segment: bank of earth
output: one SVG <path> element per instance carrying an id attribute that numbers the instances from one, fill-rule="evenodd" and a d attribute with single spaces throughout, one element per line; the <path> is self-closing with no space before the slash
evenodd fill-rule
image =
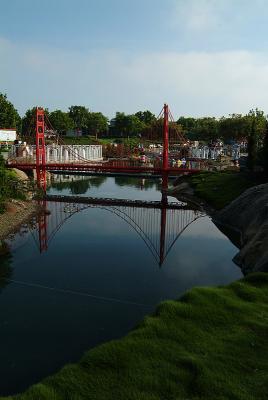
<path id="1" fill-rule="evenodd" d="M 234 243 L 240 250 L 233 260 L 242 270 L 244 274 L 255 272 L 268 272 L 268 187 L 267 178 L 261 175 L 255 174 L 227 171 L 225 172 L 218 172 L 202 173 L 181 179 L 173 191 L 178 197 L 182 196 L 192 198 L 197 196 L 199 203 L 204 202 L 204 207 L 208 210 L 208 204 L 214 207 L 209 209 L 214 221 L 217 225 Z"/>
<path id="2" fill-rule="evenodd" d="M 2 186 L 0 192 L 0 252 L 6 247 L 2 242 L 12 234 L 13 234 L 19 231 L 22 225 L 27 224 L 35 214 L 36 215 L 40 210 L 38 203 L 30 199 L 29 192 L 28 178 L 25 173 L 16 169 L 12 170 L 2 170 L 0 176 Z M 3 190 L 6 185 L 7 189 Z"/>

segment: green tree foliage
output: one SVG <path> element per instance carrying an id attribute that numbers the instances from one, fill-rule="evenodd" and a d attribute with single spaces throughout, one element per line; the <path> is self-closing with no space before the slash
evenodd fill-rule
<path id="1" fill-rule="evenodd" d="M 135 136 L 142 133 L 142 132 L 146 126 L 144 122 L 143 122 L 135 115 L 126 115 L 125 113 L 117 112 L 115 118 L 111 120 L 111 124 L 110 129 L 112 134 L 116 136 L 128 137 L 129 136 Z"/>
<path id="2" fill-rule="evenodd" d="M 150 125 L 156 120 L 156 116 L 148 110 L 144 111 L 140 111 L 136 113 L 135 114 L 136 117 L 143 123 L 148 126 L 149 125 Z"/>
<path id="3" fill-rule="evenodd" d="M 18 131 L 20 131 L 21 125 L 21 119 L 17 111 L 14 107 L 12 103 L 7 100 L 7 98 L 6 94 L 4 94 L 0 93 L 0 128 L 4 129 L 13 128 L 17 130 Z"/>
<path id="4" fill-rule="evenodd" d="M 267 178 L 268 176 L 268 122 L 266 119 L 266 128 L 265 132 L 263 148 L 262 157 L 262 161 L 264 169 Z"/>
<path id="5" fill-rule="evenodd" d="M 195 140 L 194 139 L 196 136 L 195 128 L 197 119 L 190 117 L 185 117 L 182 116 L 177 120 L 177 124 L 181 126 L 182 129 L 185 136 L 189 139 Z"/>
<path id="6" fill-rule="evenodd" d="M 208 141 L 213 140 L 218 138 L 219 132 L 219 123 L 217 119 L 213 117 L 208 117 L 193 119 L 195 118 L 190 118 L 180 117 L 177 122 L 183 129 L 183 132 L 186 137 L 191 140 L 197 140 Z"/>
<path id="7" fill-rule="evenodd" d="M 32 108 L 27 110 L 23 118 L 22 119 L 22 135 L 26 140 L 30 142 L 35 140 L 35 130 L 36 110 L 36 106 Z M 47 108 L 44 111 L 46 116 L 49 116 L 49 112 Z"/>
<path id="8" fill-rule="evenodd" d="M 260 151 L 259 152 L 259 157 L 261 165 L 263 166 L 264 172 L 267 178 L 268 178 L 268 121 L 266 118 L 266 123 L 265 132 L 263 140 L 263 145 Z"/>
<path id="9" fill-rule="evenodd" d="M 257 149 L 258 149 L 263 146 L 263 142 L 266 130 L 266 118 L 263 111 L 257 109 L 253 110 L 254 109 L 250 110 L 246 117 L 250 122 L 251 130 L 252 128 L 252 123 L 254 120 L 254 128 L 255 132 L 254 134 L 256 137 L 256 143 Z M 252 132 L 250 129 L 250 134 L 251 136 Z"/>
<path id="10" fill-rule="evenodd" d="M 251 127 L 250 121 L 248 117 L 240 114 L 233 114 L 228 117 L 227 118 L 223 117 L 219 120 L 219 135 L 222 139 L 227 140 L 244 140 L 249 136 Z"/>
<path id="11" fill-rule="evenodd" d="M 252 171 L 259 161 L 258 159 L 260 154 L 264 152 L 265 140 L 266 132 L 267 120 L 264 114 L 264 112 L 257 109 L 253 110 L 250 110 L 246 117 L 248 119 L 250 126 L 250 131 L 248 137 L 248 153 L 247 166 Z"/>
<path id="12" fill-rule="evenodd" d="M 87 124 L 88 134 L 91 135 L 95 135 L 96 139 L 98 138 L 98 134 L 103 133 L 107 133 L 108 127 L 108 118 L 104 116 L 101 112 L 90 112 L 88 116 Z"/>
<path id="13" fill-rule="evenodd" d="M 195 128 L 195 131 L 198 138 L 198 140 L 210 141 L 211 140 L 217 139 L 219 134 L 218 131 L 218 127 L 219 125 L 217 120 L 213 117 L 205 117 L 197 120 L 197 124 Z"/>
<path id="14" fill-rule="evenodd" d="M 195 140 L 201 140 L 208 141 L 220 138 L 225 141 L 234 140 L 244 140 L 250 136 L 252 137 L 252 122 L 254 119 L 254 127 L 256 138 L 256 144 L 258 148 L 262 145 L 266 123 L 266 119 L 263 112 L 257 109 L 253 110 L 250 110 L 247 115 L 236 114 L 232 114 L 229 116 L 218 119 L 210 117 L 199 118 L 185 117 L 181 117 L 176 121 L 182 128 L 184 133 L 188 139 Z"/>
<path id="15" fill-rule="evenodd" d="M 49 119 L 53 128 L 61 135 L 66 133 L 66 131 L 74 128 L 74 123 L 72 119 L 69 115 L 69 113 L 64 112 L 60 110 L 55 110 L 49 114 Z"/>
<path id="16" fill-rule="evenodd" d="M 248 138 L 248 152 L 247 165 L 250 170 L 253 170 L 256 163 L 257 157 L 257 143 L 256 126 L 256 122 L 254 118 L 251 122 L 251 129 L 250 134 Z"/>
<path id="17" fill-rule="evenodd" d="M 22 136 L 24 137 L 32 135 L 32 136 L 34 135 L 35 125 L 35 112 L 36 108 L 34 107 L 35 108 L 29 109 L 27 110 L 23 118 L 22 119 Z"/>
<path id="18" fill-rule="evenodd" d="M 74 124 L 74 128 L 76 129 L 80 129 L 85 132 L 87 129 L 88 120 L 89 116 L 89 109 L 84 106 L 73 106 L 69 107 L 69 116 L 72 120 Z"/>

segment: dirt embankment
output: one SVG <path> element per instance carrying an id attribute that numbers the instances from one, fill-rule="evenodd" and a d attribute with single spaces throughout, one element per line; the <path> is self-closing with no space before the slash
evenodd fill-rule
<path id="1" fill-rule="evenodd" d="M 0 241 L 5 239 L 12 233 L 14 233 L 19 230 L 20 226 L 30 220 L 32 216 L 34 216 L 38 211 L 38 207 L 36 202 L 32 201 L 10 200 L 12 201 L 7 202 L 6 208 L 6 212 L 0 215 Z"/>
<path id="2" fill-rule="evenodd" d="M 241 189 L 242 194 L 239 197 L 238 191 L 234 191 L 235 186 L 241 184 L 239 175 L 239 180 L 235 181 L 229 180 L 225 182 L 224 191 L 233 190 L 236 198 L 224 208 L 220 211 L 210 208 L 212 201 L 205 201 L 196 197 L 196 193 L 195 188 L 186 181 L 180 179 L 178 185 L 174 188 L 173 193 L 178 199 L 185 198 L 189 200 L 195 199 L 206 212 L 213 217 L 213 220 L 216 224 L 230 239 L 240 250 L 238 254 L 234 257 L 234 262 L 239 265 L 244 274 L 256 271 L 263 271 L 268 272 L 268 184 L 263 184 L 246 189 L 242 184 Z M 221 188 L 222 184 L 220 181 L 215 183 L 215 189 L 217 186 L 217 190 L 213 191 L 209 185 L 209 182 L 205 181 L 202 194 L 212 199 L 218 196 L 224 197 L 228 200 Z M 208 196 L 208 191 L 211 196 Z"/>
<path id="3" fill-rule="evenodd" d="M 218 213 L 215 219 L 216 223 L 236 230 L 240 231 L 240 252 L 235 256 L 234 261 L 241 267 L 242 271 L 246 274 L 250 272 L 261 271 L 268 272 L 268 184 L 263 184 L 251 188 L 247 190 L 240 196 Z"/>
<path id="4" fill-rule="evenodd" d="M 32 196 L 32 192 L 25 192 L 25 195 L 28 200 L 26 201 L 10 199 L 11 200 L 6 201 L 6 210 L 4 214 L 0 214 L 0 241 L 5 239 L 12 233 L 18 231 L 21 225 L 29 221 L 31 217 L 41 211 L 36 201 L 31 200 Z M 23 182 L 27 183 L 28 177 L 24 172 L 16 169 L 12 169 L 16 174 L 17 178 L 23 183 Z M 27 188 L 27 186 L 24 187 Z"/>

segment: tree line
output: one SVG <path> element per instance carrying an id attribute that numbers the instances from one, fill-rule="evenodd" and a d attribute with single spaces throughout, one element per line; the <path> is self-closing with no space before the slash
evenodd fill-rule
<path id="1" fill-rule="evenodd" d="M 123 137 L 134 137 L 138 135 L 144 136 L 149 129 L 157 124 L 156 116 L 151 111 L 139 111 L 134 114 L 126 114 L 122 112 L 117 112 L 114 118 L 110 120 L 100 112 L 92 112 L 84 106 L 76 106 L 70 106 L 67 112 L 57 110 L 50 112 L 46 109 L 45 111 L 50 121 L 52 126 L 60 135 L 64 135 L 68 130 L 80 130 L 85 135 L 93 135 L 91 136 L 105 135 Z M 214 117 L 195 118 L 191 117 L 180 117 L 176 122 L 177 126 L 187 139 L 203 141 L 211 141 L 220 138 L 226 141 L 230 140 L 239 141 L 244 140 L 252 136 L 252 128 L 260 141 L 266 129 L 267 117 L 263 111 L 257 110 L 250 110 L 248 114 L 244 115 L 240 114 L 233 114 L 226 117 L 222 117 L 218 119 Z M 31 126 L 34 119 L 35 107 L 26 111 L 25 115 L 21 118 L 12 103 L 8 100 L 6 95 L 0 93 L 0 128 L 16 128 L 19 133 L 26 135 Z"/>
<path id="2" fill-rule="evenodd" d="M 178 130 L 183 134 L 186 139 L 210 142 L 220 138 L 226 142 L 231 141 L 242 141 L 244 140 L 248 142 L 249 161 L 249 166 L 254 166 L 258 161 L 258 159 L 262 159 L 262 163 L 268 163 L 266 153 L 268 156 L 268 117 L 260 110 L 256 109 L 249 111 L 247 115 L 237 114 L 233 114 L 226 117 L 219 118 L 209 117 L 198 118 L 188 117 L 180 117 L 175 124 Z M 93 135 L 97 138 L 100 135 L 119 137 L 148 137 L 148 132 L 156 130 L 162 124 L 151 111 L 139 111 L 134 114 L 126 114 L 122 112 L 117 112 L 114 118 L 110 120 L 100 112 L 92 112 L 84 106 L 70 106 L 67 112 L 57 110 L 50 112 L 46 108 L 45 112 L 52 126 L 60 135 L 64 135 L 68 130 L 80 130 L 85 135 Z M 0 128 L 16 128 L 18 132 L 25 136 L 34 128 L 34 119 L 35 107 L 26 111 L 25 115 L 21 118 L 12 103 L 8 100 L 6 95 L 0 93 Z"/>
<path id="3" fill-rule="evenodd" d="M 83 135 L 91 135 L 97 137 L 99 135 L 125 137 L 134 137 L 143 132 L 156 118 L 150 111 L 140 111 L 135 114 L 128 115 L 122 112 L 117 112 L 114 118 L 110 120 L 100 112 L 93 112 L 84 106 L 79 106 L 75 105 L 70 107 L 67 112 L 61 110 L 57 110 L 50 112 L 45 108 L 45 113 L 49 120 L 52 127 L 56 130 L 58 134 L 63 135 L 69 130 L 81 131 Z M 35 108 L 28 109 L 22 119 L 13 105 L 8 100 L 6 95 L 0 93 L 0 128 L 15 128 L 23 136 L 28 136 L 34 127 L 34 122 Z"/>
<path id="4" fill-rule="evenodd" d="M 266 126 L 267 116 L 265 116 L 264 112 L 257 109 L 253 110 L 250 110 L 248 114 L 244 115 L 240 114 L 232 114 L 227 117 L 222 117 L 218 119 L 211 117 L 196 118 L 188 117 L 181 117 L 176 121 L 182 128 L 183 131 L 187 138 L 191 140 L 212 141 L 219 138 L 225 141 L 242 141 L 247 139 L 250 135 L 253 121 L 254 121 L 257 134 L 261 136 L 266 131 Z"/>

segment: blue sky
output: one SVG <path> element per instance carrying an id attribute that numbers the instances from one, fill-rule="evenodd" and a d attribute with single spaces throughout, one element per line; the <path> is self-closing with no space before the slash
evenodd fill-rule
<path id="1" fill-rule="evenodd" d="M 132 113 L 146 108 L 158 114 L 164 102 L 168 102 L 175 117 L 182 115 L 202 116 L 207 115 L 220 116 L 235 112 L 243 114 L 256 107 L 268 112 L 268 2 L 264 0 L 161 0 L 71 0 L 0 0 L 0 92 L 5 92 L 22 115 L 29 106 L 41 105 L 52 110 L 58 108 L 65 110 L 71 105 L 84 105 L 94 111 L 101 111 L 111 118 L 117 110 Z"/>

